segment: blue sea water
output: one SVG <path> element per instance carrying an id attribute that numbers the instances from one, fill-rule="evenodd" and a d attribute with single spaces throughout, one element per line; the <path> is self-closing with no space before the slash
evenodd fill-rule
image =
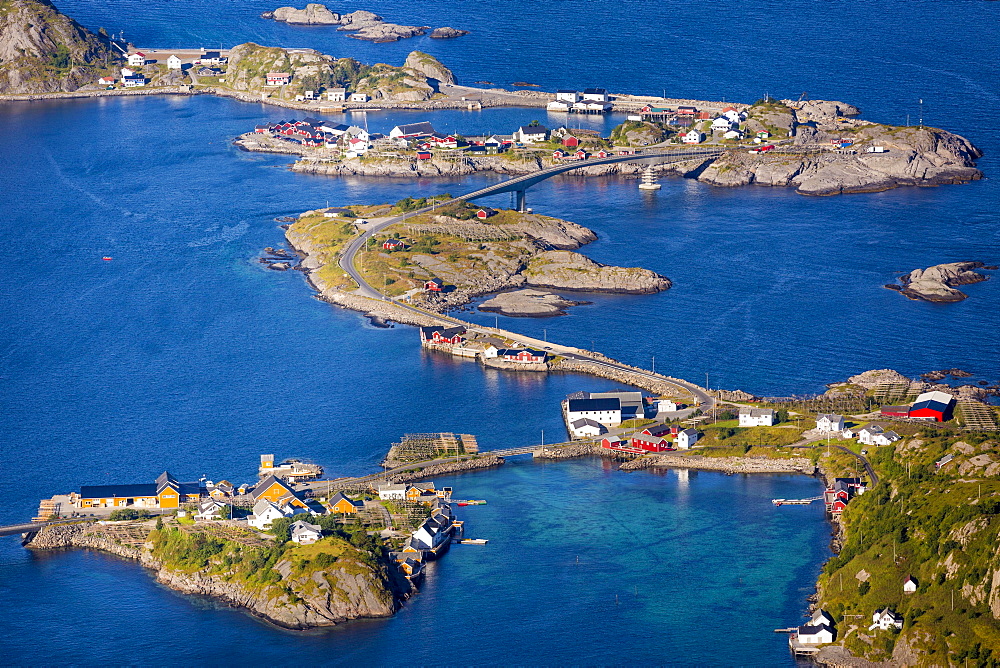
<path id="1" fill-rule="evenodd" d="M 342 179 L 292 174 L 284 157 L 241 153 L 229 141 L 256 123 L 288 115 L 284 110 L 201 97 L 0 104 L 0 209 L 9 247 L 0 302 L 6 316 L 0 335 L 1 522 L 32 516 L 40 498 L 85 484 L 148 480 L 167 467 L 179 476 L 251 479 L 259 452 L 312 457 L 336 476 L 370 471 L 391 442 L 406 432 L 450 430 L 475 433 L 486 448 L 562 438 L 557 401 L 572 390 L 611 388 L 607 380 L 559 375 L 540 378 L 487 373 L 474 364 L 421 352 L 411 328 L 374 329 L 360 316 L 314 300 L 299 273 L 269 273 L 253 260 L 261 248 L 283 241 L 274 218 L 314 207 L 472 189 L 497 177 L 482 175 L 450 180 Z M 351 624 L 328 632 L 290 635 L 231 611 L 164 591 L 134 564 L 86 552 L 32 556 L 10 539 L 0 541 L 0 653 L 8 663 L 177 663 L 288 663 L 291 657 L 325 663 L 567 663 L 790 664 L 778 628 L 799 620 L 826 550 L 828 528 L 817 508 L 771 508 L 770 497 L 812 496 L 819 483 L 806 477 L 622 474 L 587 461 L 544 465 L 522 462 L 452 480 L 463 496 L 489 498 L 490 506 L 465 511 L 471 533 L 492 539 L 489 546 L 456 549 L 439 563 L 423 590 L 392 620 Z M 505 326 L 603 352 L 695 381 L 771 394 L 809 392 L 861 370 L 890 366 L 910 375 L 955 365 L 994 381 L 1000 373 L 997 280 L 967 287 L 970 300 L 944 306 L 912 302 L 879 286 L 909 269 L 965 258 L 999 262 L 997 181 L 833 198 L 806 198 L 780 188 L 717 189 L 679 178 L 664 179 L 662 191 L 643 196 L 628 180 L 566 177 L 547 181 L 527 194 L 534 210 L 591 226 L 601 238 L 583 250 L 597 261 L 650 267 L 672 278 L 675 288 L 656 296 L 600 297 L 557 320 L 500 320 Z M 464 81 L 534 82 L 546 89 L 603 85 L 613 90 L 748 101 L 764 95 L 840 99 L 862 106 L 867 119 L 915 123 L 922 97 L 926 122 L 964 134 L 987 152 L 979 166 L 995 177 L 999 135 L 996 3 L 974 1 L 797 5 L 757 0 L 729 13 L 683 2 L 377 2 L 332 10 L 372 9 L 393 21 L 469 28 L 473 34 L 451 42 L 418 38 L 384 46 L 360 42 L 330 29 L 291 27 L 257 19 L 264 2 L 99 2 L 72 0 L 58 6 L 93 30 L 102 25 L 141 46 L 218 46 L 253 40 L 399 64 L 412 48 L 436 54 Z M 559 123 L 536 109 L 369 115 L 373 131 L 424 118 L 449 131 L 502 131 L 531 120 Z M 445 631 L 444 649 L 425 639 Z"/>

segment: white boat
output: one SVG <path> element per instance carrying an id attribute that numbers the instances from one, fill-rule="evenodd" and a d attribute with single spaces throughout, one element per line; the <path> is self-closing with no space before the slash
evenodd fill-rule
<path id="1" fill-rule="evenodd" d="M 638 187 L 642 190 L 656 190 L 661 188 L 661 185 L 657 181 L 651 166 L 644 171 L 642 178 Z"/>

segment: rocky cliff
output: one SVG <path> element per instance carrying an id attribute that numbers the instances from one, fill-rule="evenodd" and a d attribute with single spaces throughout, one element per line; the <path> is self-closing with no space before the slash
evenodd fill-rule
<path id="1" fill-rule="evenodd" d="M 106 39 L 99 37 L 58 11 L 48 0 L 4 0 L 0 5 L 0 94 L 29 94 L 76 90 L 86 84 L 94 82 L 116 59 Z"/>
<path id="2" fill-rule="evenodd" d="M 180 592 L 214 597 L 284 628 L 297 629 L 331 626 L 352 619 L 391 616 L 410 591 L 409 586 L 384 559 L 374 557 L 338 538 L 325 538 L 306 552 L 290 543 L 279 547 L 238 523 L 217 523 L 187 527 L 174 526 L 169 521 L 164 529 L 155 530 L 151 521 L 100 525 L 92 523 L 44 527 L 26 546 L 32 549 L 84 548 L 100 550 L 138 561 L 155 572 L 158 581 Z"/>

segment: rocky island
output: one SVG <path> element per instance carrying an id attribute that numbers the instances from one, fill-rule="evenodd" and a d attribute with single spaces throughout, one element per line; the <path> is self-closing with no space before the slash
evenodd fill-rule
<path id="1" fill-rule="evenodd" d="M 162 521 L 119 522 L 99 524 L 93 522 L 43 527 L 26 545 L 33 550 L 83 548 L 103 551 L 134 560 L 154 572 L 158 582 L 183 593 L 210 596 L 282 627 L 294 630 L 336 625 L 351 619 L 388 617 L 394 614 L 403 599 L 410 595 L 412 587 L 386 555 L 382 546 L 362 531 L 354 534 L 334 533 L 309 546 L 263 538 L 243 523 L 229 522 L 182 525 L 172 518 Z"/>
<path id="2" fill-rule="evenodd" d="M 513 317 L 546 317 L 566 314 L 565 308 L 590 303 L 568 300 L 554 293 L 532 289 L 523 289 L 501 293 L 494 297 L 481 303 L 478 308 L 482 311 L 491 312 Z"/>
<path id="3" fill-rule="evenodd" d="M 988 280 L 989 276 L 979 273 L 975 269 L 997 270 L 997 266 L 988 266 L 981 262 L 968 261 L 941 264 L 922 269 L 917 269 L 900 277 L 900 285 L 888 284 L 883 287 L 901 292 L 905 296 L 911 299 L 942 303 L 951 303 L 965 300 L 968 296 L 954 286 L 972 284 Z"/>
<path id="4" fill-rule="evenodd" d="M 289 6 L 277 8 L 273 11 L 263 13 L 260 17 L 294 25 L 337 26 L 339 31 L 352 32 L 351 37 L 378 43 L 392 42 L 426 34 L 430 26 L 410 26 L 388 23 L 380 16 L 372 12 L 363 10 L 344 14 L 333 13 L 324 4 L 310 3 L 302 10 Z M 436 38 L 450 38 L 467 34 L 467 32 L 448 27 L 435 29 L 430 36 Z"/>
<path id="5" fill-rule="evenodd" d="M 650 294 L 671 288 L 670 280 L 647 269 L 605 266 L 572 251 L 596 239 L 594 232 L 575 223 L 531 213 L 481 208 L 470 203 L 456 202 L 383 229 L 356 258 L 355 263 L 365 280 L 389 295 L 439 313 L 464 305 L 480 295 L 527 287 L 625 294 Z M 431 201 L 406 199 L 391 206 L 357 206 L 304 212 L 285 232 L 289 244 L 305 257 L 300 267 L 308 272 L 311 282 L 325 299 L 338 303 L 357 286 L 343 274 L 337 262 L 342 248 L 358 234 L 358 227 L 371 218 L 381 218 L 420 209 Z M 572 303 L 562 300 L 556 311 Z"/>

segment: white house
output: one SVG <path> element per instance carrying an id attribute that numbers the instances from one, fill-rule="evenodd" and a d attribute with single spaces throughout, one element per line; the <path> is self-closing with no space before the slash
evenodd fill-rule
<path id="1" fill-rule="evenodd" d="M 269 529 L 273 521 L 279 518 L 289 516 L 295 512 L 290 508 L 283 510 L 277 505 L 261 497 L 253 507 L 253 514 L 248 517 L 248 524 L 256 529 L 263 530 Z"/>
<path id="2" fill-rule="evenodd" d="M 815 610 L 808 623 L 809 625 L 818 626 L 822 625 L 830 627 L 831 629 L 835 627 L 833 618 L 829 613 L 822 609 Z"/>
<path id="3" fill-rule="evenodd" d="M 600 423 L 589 418 L 582 418 L 575 421 L 570 424 L 571 429 L 574 435 L 578 437 L 589 437 L 602 435 L 608 432 L 606 427 Z"/>
<path id="4" fill-rule="evenodd" d="M 689 449 L 698 441 L 698 433 L 696 429 L 692 428 L 688 428 L 677 433 L 676 444 L 677 449 Z"/>
<path id="5" fill-rule="evenodd" d="M 140 87 L 145 86 L 148 80 L 142 75 L 123 76 L 122 82 L 126 88 Z"/>
<path id="6" fill-rule="evenodd" d="M 883 428 L 877 424 L 871 424 L 859 430 L 857 434 L 859 442 L 866 445 L 875 445 L 874 437 L 884 432 Z"/>
<path id="7" fill-rule="evenodd" d="M 590 398 L 586 399 L 569 399 L 567 407 L 567 419 L 571 424 L 577 420 L 587 418 L 606 426 L 618 426 L 622 421 L 621 401 L 616 398 Z"/>
<path id="8" fill-rule="evenodd" d="M 140 52 L 136 52 L 128 55 L 127 60 L 130 67 L 140 67 L 144 66 L 146 61 L 146 57 L 144 53 Z"/>
<path id="9" fill-rule="evenodd" d="M 380 485 L 378 488 L 379 500 L 405 500 L 406 498 L 407 485 L 403 484 L 390 484 L 388 485 Z"/>
<path id="10" fill-rule="evenodd" d="M 565 102 L 572 104 L 580 100 L 581 98 L 579 91 L 563 89 L 563 90 L 556 90 L 556 101 Z"/>
<path id="11" fill-rule="evenodd" d="M 733 140 L 739 140 L 743 139 L 744 135 L 742 131 L 736 130 L 729 130 L 723 134 L 724 139 Z"/>
<path id="12" fill-rule="evenodd" d="M 857 436 L 857 432 L 850 428 L 845 428 L 841 433 L 841 437 L 845 439 L 852 439 Z"/>
<path id="13" fill-rule="evenodd" d="M 726 118 L 733 124 L 738 124 L 742 119 L 740 113 L 734 110 L 730 109 L 730 110 L 723 112 L 722 116 Z"/>
<path id="14" fill-rule="evenodd" d="M 129 68 L 121 68 L 121 75 L 123 79 L 126 77 L 134 76 L 135 75 L 135 71 Z"/>
<path id="15" fill-rule="evenodd" d="M 447 540 L 450 536 L 452 523 L 450 518 L 443 514 L 439 514 L 426 519 L 417 530 L 412 533 L 412 540 L 427 549 L 432 549 L 436 548 Z"/>
<path id="16" fill-rule="evenodd" d="M 546 127 L 539 125 L 530 125 L 528 126 L 521 126 L 515 134 L 516 138 L 523 143 L 527 144 L 543 142 L 548 138 L 549 131 Z"/>
<path id="17" fill-rule="evenodd" d="M 364 103 L 369 101 L 369 95 L 362 93 L 356 93 L 351 94 L 350 99 L 351 102 L 360 103 Z"/>
<path id="18" fill-rule="evenodd" d="M 875 434 L 872 438 L 872 444 L 881 446 L 890 445 L 902 438 L 894 431 L 891 430 L 880 434 Z"/>
<path id="19" fill-rule="evenodd" d="M 662 412 L 673 412 L 678 410 L 677 404 L 674 401 L 666 399 L 661 399 L 656 401 L 657 413 Z"/>
<path id="20" fill-rule="evenodd" d="M 332 88 L 327 91 L 327 95 L 328 101 L 341 101 L 341 102 L 346 100 L 346 88 Z"/>
<path id="21" fill-rule="evenodd" d="M 739 427 L 766 426 L 774 426 L 776 415 L 774 409 L 764 408 L 756 408 L 742 407 L 739 411 Z"/>
<path id="22" fill-rule="evenodd" d="M 816 429 L 822 432 L 844 432 L 844 420 L 843 416 L 832 414 L 818 414 L 816 422 Z"/>
<path id="23" fill-rule="evenodd" d="M 833 631 L 830 627 L 823 625 L 811 625 L 798 626 L 797 635 L 797 639 L 800 644 L 807 645 L 816 645 L 832 643 L 835 636 Z"/>
<path id="24" fill-rule="evenodd" d="M 731 131 L 733 123 L 730 119 L 724 116 L 721 116 L 713 120 L 711 127 L 711 131 Z"/>
<path id="25" fill-rule="evenodd" d="M 98 83 L 101 85 L 113 85 L 116 81 L 115 77 L 107 76 L 99 78 Z"/>
<path id="26" fill-rule="evenodd" d="M 372 138 L 368 131 L 361 127 L 352 125 L 348 127 L 344 134 L 348 137 L 363 140 L 361 141 L 367 142 Z"/>
<path id="27" fill-rule="evenodd" d="M 546 107 L 547 111 L 558 112 L 568 112 L 573 105 L 567 102 L 560 100 L 555 100 L 549 102 Z"/>
<path id="28" fill-rule="evenodd" d="M 584 101 L 609 102 L 610 98 L 606 89 L 600 88 L 589 88 L 584 89 L 582 97 Z"/>
<path id="29" fill-rule="evenodd" d="M 219 519 L 226 505 L 216 500 L 211 498 L 202 502 L 199 506 L 199 510 L 194 516 L 194 520 L 206 520 Z"/>
<path id="30" fill-rule="evenodd" d="M 869 629 L 870 631 L 875 629 L 886 630 L 893 628 L 901 631 L 903 624 L 903 617 L 889 608 L 883 608 L 876 610 L 873 614 L 873 622 Z"/>
<path id="31" fill-rule="evenodd" d="M 307 545 L 312 544 L 319 540 L 322 536 L 322 530 L 320 526 L 311 524 L 300 520 L 293 523 L 290 528 L 291 541 L 298 544 Z"/>
<path id="32" fill-rule="evenodd" d="M 705 138 L 704 134 L 694 129 L 688 130 L 688 132 L 681 136 L 682 142 L 688 144 L 698 144 L 702 142 Z"/>
<path id="33" fill-rule="evenodd" d="M 182 69 L 182 62 L 180 58 L 175 55 L 168 56 L 166 63 L 168 69 L 174 70 L 178 70 Z"/>
<path id="34" fill-rule="evenodd" d="M 918 583 L 916 579 L 912 576 L 908 576 L 903 584 L 903 592 L 908 594 L 917 592 L 918 587 Z"/>

